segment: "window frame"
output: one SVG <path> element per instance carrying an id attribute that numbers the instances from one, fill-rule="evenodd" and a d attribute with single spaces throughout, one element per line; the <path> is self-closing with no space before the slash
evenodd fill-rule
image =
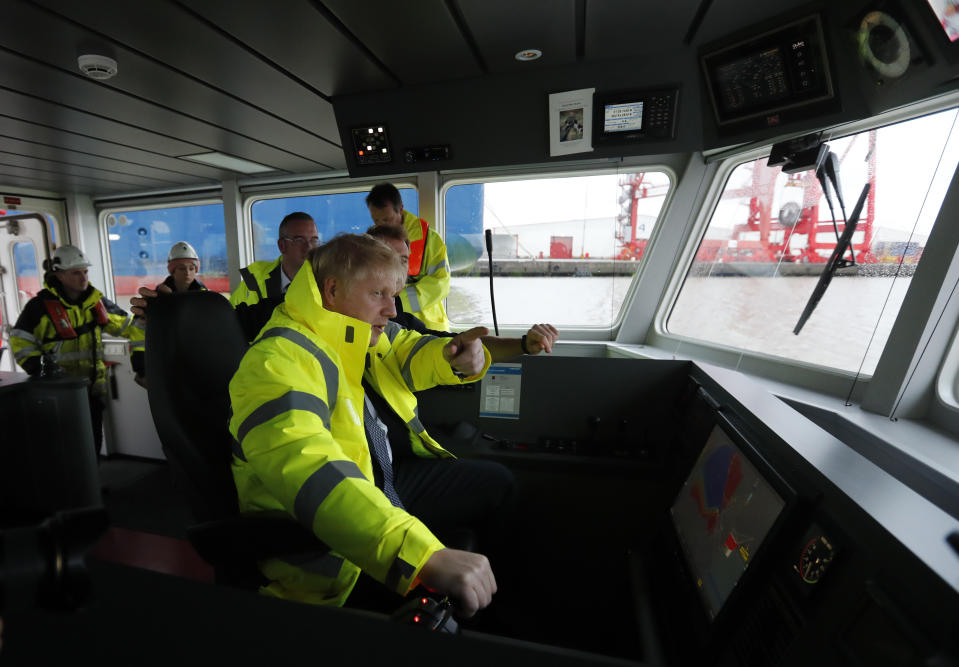
<path id="1" fill-rule="evenodd" d="M 97 227 L 104 273 L 103 285 L 95 285 L 111 301 L 117 302 L 115 288 L 113 262 L 109 236 L 109 227 L 106 220 L 112 214 L 148 210 L 156 210 L 168 208 L 181 208 L 191 206 L 219 205 L 224 207 L 224 200 L 220 197 L 202 197 L 197 199 L 174 200 L 165 199 L 147 203 L 125 206 L 121 200 L 112 203 L 109 207 L 98 209 L 97 214 Z M 228 256 L 230 251 L 228 238 L 227 237 L 226 248 Z M 224 211 L 223 225 L 226 232 L 226 216 Z"/>
<path id="2" fill-rule="evenodd" d="M 669 332 L 665 327 L 732 172 L 742 164 L 768 156 L 774 142 L 822 130 L 824 142 L 959 107 L 959 93 L 953 93 L 850 123 L 776 137 L 776 141 L 756 143 L 707 157 L 707 162 L 717 162 L 717 168 L 709 183 L 699 211 L 687 237 L 656 311 L 648 343 L 677 356 L 708 362 L 780 383 L 785 387 L 798 387 L 858 402 L 866 400 L 876 385 L 875 378 L 883 376 L 888 362 L 886 352 L 889 343 L 901 325 L 907 309 L 908 295 L 893 324 L 892 331 L 875 370 L 871 376 L 859 376 L 854 372 L 732 347 Z M 783 368 L 788 369 L 788 382 L 783 380 Z M 946 359 L 944 354 L 936 366 L 937 370 Z M 919 346 L 921 335 L 914 343 Z"/>
<path id="3" fill-rule="evenodd" d="M 543 166 L 444 174 L 439 183 L 437 207 L 437 218 L 443 221 L 443 237 L 446 241 L 446 193 L 454 186 L 528 180 L 537 180 L 606 175 L 618 175 L 641 172 L 659 172 L 665 174 L 669 182 L 669 190 L 665 196 L 646 249 L 631 278 L 619 310 L 612 322 L 608 326 L 562 325 L 562 339 L 567 340 L 613 341 L 629 312 L 635 293 L 649 263 L 648 259 L 655 250 L 656 242 L 662 233 L 679 181 L 676 167 L 659 160 L 649 163 L 632 160 L 623 160 L 612 167 L 607 164 L 585 167 L 581 165 Z M 502 335 L 525 334 L 528 324 L 506 324 L 499 327 Z M 456 322 L 456 328 L 484 325 L 479 322 Z"/>

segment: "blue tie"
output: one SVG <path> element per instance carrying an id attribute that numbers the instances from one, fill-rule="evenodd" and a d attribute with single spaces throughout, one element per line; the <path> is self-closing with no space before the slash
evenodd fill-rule
<path id="1" fill-rule="evenodd" d="M 364 405 L 364 420 L 367 439 L 380 466 L 383 476 L 383 492 L 394 506 L 403 509 L 403 505 L 393 485 L 393 470 L 390 455 L 390 446 L 384 429 L 372 409 L 372 404 L 369 398 L 365 396 Z"/>

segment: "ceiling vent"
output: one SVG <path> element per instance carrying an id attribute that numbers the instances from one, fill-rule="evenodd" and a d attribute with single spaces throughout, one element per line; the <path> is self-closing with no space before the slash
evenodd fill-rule
<path id="1" fill-rule="evenodd" d="M 113 59 L 106 56 L 94 55 L 82 55 L 78 57 L 78 65 L 80 70 L 88 77 L 99 80 L 105 80 L 111 78 L 117 74 L 118 68 L 117 62 Z"/>

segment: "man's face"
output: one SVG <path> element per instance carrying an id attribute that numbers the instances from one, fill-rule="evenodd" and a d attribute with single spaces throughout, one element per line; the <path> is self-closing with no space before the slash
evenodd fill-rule
<path id="1" fill-rule="evenodd" d="M 86 290 L 89 284 L 87 268 L 75 268 L 77 269 L 61 270 L 56 272 L 56 276 L 64 287 L 69 291 L 76 294 L 81 293 Z"/>
<path id="2" fill-rule="evenodd" d="M 323 289 L 323 306 L 332 311 L 369 323 L 372 328 L 370 346 L 374 345 L 392 317 L 396 316 L 394 301 L 397 286 L 395 274 L 389 271 L 379 270 L 371 273 L 366 277 L 347 285 L 335 278 L 326 278 Z"/>
<path id="3" fill-rule="evenodd" d="M 193 283 L 198 272 L 198 264 L 195 260 L 188 258 L 178 258 L 168 262 L 168 271 L 173 277 L 175 283 L 179 286 L 188 286 Z"/>
<path id="4" fill-rule="evenodd" d="M 369 211 L 374 224 L 384 226 L 399 226 L 403 224 L 403 211 L 402 204 L 399 208 L 395 208 L 392 204 L 388 204 L 382 207 L 369 206 Z"/>
<path id="5" fill-rule="evenodd" d="M 284 258 L 294 265 L 293 269 L 298 270 L 305 260 L 307 255 L 311 249 L 319 244 L 318 232 L 314 220 L 297 220 L 288 224 L 285 234 L 278 241 L 278 246 Z"/>
<path id="6" fill-rule="evenodd" d="M 398 254 L 402 263 L 404 270 L 408 270 L 410 252 L 408 244 L 403 241 L 395 239 L 381 239 Z"/>

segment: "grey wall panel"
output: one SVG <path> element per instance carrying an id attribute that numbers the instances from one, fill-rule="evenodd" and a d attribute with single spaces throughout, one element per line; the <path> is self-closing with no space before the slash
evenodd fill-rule
<path id="1" fill-rule="evenodd" d="M 12 167 L 0 166 L 0 182 L 6 187 L 21 187 L 46 190 L 54 192 L 85 192 L 93 194 L 101 194 L 118 192 L 135 191 L 141 189 L 130 186 L 118 186 L 118 184 L 73 176 L 56 175 L 19 169 Z"/>
<path id="2" fill-rule="evenodd" d="M 150 133 L 156 131 L 170 137 L 177 137 L 190 145 L 163 140 L 159 142 L 142 134 L 130 134 L 127 128 L 108 130 L 119 137 L 122 142 L 171 155 L 180 155 L 219 150 L 281 170 L 295 171 L 321 168 L 320 163 L 245 137 L 218 126 L 200 121 L 173 110 L 112 89 L 78 75 L 67 73 L 0 50 L 0 85 L 51 102 L 99 116 L 106 113 L 120 124 Z M 322 144 L 339 152 L 327 143 L 299 132 L 298 142 L 302 150 Z M 257 130 L 254 122 L 248 129 L 252 132 Z M 296 145 L 293 137 L 288 137 L 289 143 Z M 293 128 L 281 124 L 284 130 Z"/>
<path id="3" fill-rule="evenodd" d="M 75 69 L 61 69 L 48 66 L 35 60 L 0 51 L 0 84 L 53 101 L 69 104 L 93 113 L 109 112 L 112 117 L 146 129 L 171 128 L 179 138 L 219 149 L 213 142 L 226 130 L 243 137 L 270 136 L 269 148 L 288 152 L 315 163 L 317 168 L 342 160 L 341 148 L 280 119 L 240 103 L 211 88 L 130 52 L 116 53 L 118 60 L 123 63 L 122 74 L 107 82 L 95 82 L 83 76 Z M 255 160 L 258 153 L 265 160 L 269 155 L 260 148 L 262 142 L 253 142 L 242 157 Z M 6 39 L 7 44 L 17 40 Z"/>
<path id="4" fill-rule="evenodd" d="M 465 78 L 481 75 L 482 71 L 443 0 L 416 0 L 416 11 L 410 11 L 409 3 L 390 0 L 324 0 L 323 4 L 382 61 L 388 64 L 389 69 L 405 85 Z"/>
<path id="5" fill-rule="evenodd" d="M 191 8 L 296 77 L 328 96 L 363 90 L 390 88 L 395 82 L 356 42 L 329 23 L 309 0 L 287 0 L 283 2 L 236 2 L 232 0 L 206 0 L 201 3 L 192 3 Z M 282 23 L 282 29 L 269 28 Z M 328 135 L 335 139 L 335 130 Z"/>
<path id="6" fill-rule="evenodd" d="M 83 26 L 92 26 L 90 41 L 135 52 L 231 96 L 228 106 L 243 103 L 265 110 L 317 136 L 326 137 L 336 143 L 337 135 L 332 109 L 327 101 L 293 79 L 278 74 L 275 67 L 216 29 L 197 19 L 174 3 L 157 0 L 139 0 L 135 3 L 118 0 L 85 0 L 81 3 L 70 0 L 36 0 L 36 4 L 41 5 Z M 273 28 L 282 33 L 280 17 Z M 270 26 L 256 25 L 258 30 L 268 31 Z"/>
<path id="7" fill-rule="evenodd" d="M 109 140 L 102 140 L 79 133 L 62 130 L 31 121 L 27 121 L 0 115 L 0 135 L 56 147 L 61 150 L 76 151 L 99 157 L 107 161 L 118 161 L 117 168 L 122 168 L 125 163 L 150 166 L 174 174 L 181 174 L 192 182 L 220 180 L 226 174 L 223 170 L 193 162 L 178 159 L 119 144 Z"/>
<path id="8" fill-rule="evenodd" d="M 40 159 L 29 155 L 25 156 L 4 151 L 0 139 L 0 168 L 10 167 L 37 172 L 53 176 L 59 174 L 87 178 L 99 181 L 115 183 L 119 186 L 136 186 L 141 189 L 149 187 L 151 188 L 168 187 L 175 184 L 114 171 L 100 170 L 93 168 Z"/>
<path id="9" fill-rule="evenodd" d="M 17 155 L 30 156 L 50 162 L 98 170 L 106 172 L 134 175 L 154 183 L 156 187 L 166 187 L 182 184 L 192 179 L 184 175 L 131 163 L 105 159 L 97 156 L 79 152 L 66 150 L 58 147 L 18 140 L 0 136 L 0 151 Z"/>
<path id="10" fill-rule="evenodd" d="M 630 60 L 612 61 L 589 67 L 553 68 L 525 75 L 503 75 L 377 94 L 337 98 L 334 102 L 344 141 L 349 140 L 349 128 L 368 122 L 385 122 L 389 128 L 396 157 L 391 165 L 356 167 L 349 155 L 351 176 L 372 176 L 420 170 L 475 168 L 556 161 L 595 160 L 599 158 L 693 151 L 702 145 L 699 92 L 695 86 L 683 86 L 680 92 L 676 140 L 601 147 L 590 152 L 553 158 L 549 156 L 548 131 L 548 95 L 554 92 L 595 86 L 597 92 L 630 88 L 658 87 L 681 81 L 695 81 L 696 74 L 693 59 L 679 51 L 655 62 Z M 445 161 L 408 165 L 402 159 L 403 148 L 450 143 L 453 158 Z"/>
<path id="11" fill-rule="evenodd" d="M 594 0 L 586 3 L 585 36 L 584 41 L 585 57 L 590 60 L 643 56 L 658 60 L 681 44 L 694 17 L 701 0 L 671 0 L 667 6 L 656 0 Z"/>
<path id="12" fill-rule="evenodd" d="M 0 107 L 7 116 L 53 127 L 61 128 L 67 131 L 138 148 L 163 155 L 172 156 L 205 152 L 209 150 L 206 146 L 182 141 L 170 136 L 164 136 L 122 123 L 91 113 L 80 111 L 38 98 L 0 88 Z"/>
<path id="13" fill-rule="evenodd" d="M 522 72 L 560 65 L 570 65 L 576 62 L 577 27 L 576 20 L 576 2 L 572 0 L 526 0 L 519 2 L 512 0 L 459 0 L 459 6 L 490 72 Z M 515 54 L 521 50 L 530 48 L 540 49 L 544 54 L 536 61 L 522 62 L 515 60 Z"/>

